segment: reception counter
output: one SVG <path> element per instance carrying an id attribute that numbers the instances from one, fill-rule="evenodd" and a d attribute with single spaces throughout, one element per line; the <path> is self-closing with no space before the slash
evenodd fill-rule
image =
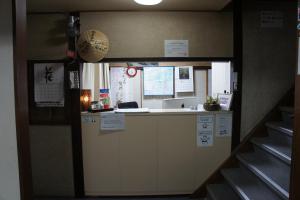
<path id="1" fill-rule="evenodd" d="M 216 170 L 221 163 L 230 155 L 231 147 L 231 137 L 218 137 L 214 135 L 213 145 L 209 147 L 201 147 L 197 146 L 197 115 L 215 115 L 219 113 L 231 113 L 226 111 L 214 112 L 206 112 L 202 110 L 178 109 L 169 109 L 165 110 L 157 109 L 152 109 L 147 112 L 139 113 L 125 113 L 125 129 L 120 131 L 104 131 L 100 130 L 100 122 L 101 118 L 99 113 L 82 113 L 82 131 L 83 151 L 84 173 L 85 189 L 86 195 L 94 196 L 129 195 L 160 195 L 183 194 L 190 194 L 205 181 L 212 172 Z"/>

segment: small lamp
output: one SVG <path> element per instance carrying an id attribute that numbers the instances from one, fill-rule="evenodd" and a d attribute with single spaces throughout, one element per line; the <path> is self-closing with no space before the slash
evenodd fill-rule
<path id="1" fill-rule="evenodd" d="M 83 111 L 87 111 L 91 104 L 91 90 L 89 89 L 85 89 L 81 90 L 80 100 L 81 104 L 81 110 Z"/>

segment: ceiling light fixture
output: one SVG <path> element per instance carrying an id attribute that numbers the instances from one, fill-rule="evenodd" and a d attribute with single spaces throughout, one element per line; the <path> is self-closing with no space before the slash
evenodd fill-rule
<path id="1" fill-rule="evenodd" d="M 143 5 L 156 5 L 162 2 L 162 0 L 133 0 L 137 3 Z"/>

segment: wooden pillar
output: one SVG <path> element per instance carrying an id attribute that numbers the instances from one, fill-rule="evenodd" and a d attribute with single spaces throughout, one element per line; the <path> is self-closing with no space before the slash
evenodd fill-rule
<path id="1" fill-rule="evenodd" d="M 235 89 L 233 94 L 234 94 L 232 106 L 234 112 L 233 113 L 233 122 L 232 145 L 232 150 L 233 150 L 240 144 L 241 126 L 241 115 L 242 93 L 242 77 L 243 69 L 242 71 L 243 61 L 243 49 L 242 16 L 242 0 L 233 0 L 233 21 L 234 51 L 234 61 L 233 63 L 234 71 L 237 75 L 238 80 L 237 81 L 237 88 Z"/>
<path id="2" fill-rule="evenodd" d="M 29 112 L 28 105 L 27 66 L 27 61 L 26 40 L 27 42 L 26 33 L 26 0 L 12 0 L 13 8 L 13 27 L 14 49 L 14 76 L 15 98 L 16 131 L 17 135 L 18 156 L 19 166 L 20 192 L 21 196 L 21 200 L 32 200 L 32 185 L 31 166 L 30 151 L 29 128 Z"/>
<path id="3" fill-rule="evenodd" d="M 293 200 L 299 200 L 300 198 L 300 192 L 299 188 L 300 184 L 300 75 L 296 75 L 295 95 L 295 108 L 294 113 L 295 111 L 294 126 L 293 144 L 292 163 L 292 168 L 290 190 L 290 199 Z"/>
<path id="4" fill-rule="evenodd" d="M 298 56 L 298 66 L 295 82 L 295 93 L 294 114 L 294 128 L 292 156 L 292 167 L 290 183 L 290 199 L 293 200 L 299 200 L 300 198 L 300 192 L 299 188 L 300 184 L 300 72 L 299 59 L 300 59 Z M 297 34 L 298 40 L 299 42 L 300 31 L 299 29 Z M 298 53 L 300 50 L 300 45 L 298 45 Z M 300 6 L 300 3 L 298 3 L 298 10 Z"/>

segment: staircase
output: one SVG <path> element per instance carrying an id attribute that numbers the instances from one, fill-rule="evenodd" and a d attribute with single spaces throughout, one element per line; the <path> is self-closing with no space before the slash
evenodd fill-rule
<path id="1" fill-rule="evenodd" d="M 289 200 L 289 194 L 290 173 L 291 157 L 291 153 L 293 130 L 293 108 L 287 107 L 281 107 L 281 121 L 269 122 L 265 123 L 265 125 L 267 132 L 264 136 L 258 137 L 256 136 L 250 139 L 249 147 L 244 151 L 240 151 L 235 154 L 235 164 L 220 170 L 221 178 L 217 183 L 206 185 L 206 197 L 202 200 L 285 200 Z"/>

